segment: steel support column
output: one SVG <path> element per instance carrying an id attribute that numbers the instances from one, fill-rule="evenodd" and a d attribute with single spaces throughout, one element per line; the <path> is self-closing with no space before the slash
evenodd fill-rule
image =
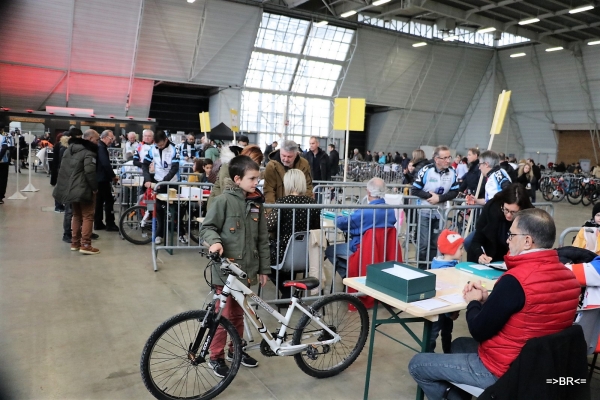
<path id="1" fill-rule="evenodd" d="M 555 122 L 549 99 L 547 92 L 545 83 L 541 69 L 537 52 L 537 46 L 532 45 L 532 55 L 531 60 L 534 71 L 534 74 L 542 102 L 545 118 L 554 126 Z M 557 134 L 553 129 L 553 134 L 555 141 L 557 147 L 558 145 L 558 139 Z"/>
<path id="2" fill-rule="evenodd" d="M 392 142 L 396 134 L 402 135 L 406 123 L 414 106 L 424 84 L 434 60 L 434 46 L 430 46 L 430 48 L 419 74 L 413 86 L 408 99 L 401 113 L 395 130 L 391 134 L 386 147 L 391 149 Z"/>
<path id="3" fill-rule="evenodd" d="M 425 137 L 427 137 L 427 145 L 430 145 L 431 140 L 434 136 L 437 139 L 436 131 L 440 121 L 450 100 L 458 82 L 465 68 L 464 68 L 467 60 L 466 53 L 466 47 L 465 47 L 460 58 L 460 62 L 455 67 L 452 76 L 446 85 L 444 91 L 439 100 L 435 111 L 431 119 L 425 134 L 422 138 L 419 146 L 423 145 Z"/>
<path id="4" fill-rule="evenodd" d="M 495 52 L 489 63 L 471 100 L 467 109 L 451 142 L 450 147 L 455 148 L 459 145 L 464 135 L 472 117 L 488 85 L 494 75 L 495 67 L 495 57 L 497 57 L 497 53 Z"/>
<path id="5" fill-rule="evenodd" d="M 72 58 L 72 48 L 73 42 L 74 28 L 75 12 L 76 0 L 73 0 L 71 16 L 70 30 L 68 47 L 67 58 L 68 56 L 67 63 L 67 73 L 66 77 L 67 81 L 66 86 L 66 107 L 70 106 L 69 105 L 70 87 L 70 81 Z"/>
<path id="6" fill-rule="evenodd" d="M 598 163 L 598 157 L 596 149 L 596 143 L 600 148 L 600 138 L 596 116 L 594 109 L 588 80 L 584 62 L 582 49 L 580 44 L 577 44 L 573 52 L 577 71 L 581 88 L 584 92 L 583 99 L 585 104 L 588 124 L 596 163 Z"/>
<path id="7" fill-rule="evenodd" d="M 142 23 L 143 19 L 143 15 L 145 0 L 140 0 L 140 7 L 139 11 L 137 28 L 136 33 L 136 37 L 134 45 L 130 72 L 128 88 L 125 107 L 125 116 L 128 116 L 131 100 L 131 98 L 134 80 L 135 70 L 138 52 Z"/>
<path id="8" fill-rule="evenodd" d="M 191 82 L 196 75 L 194 72 L 198 55 L 199 50 L 203 35 L 205 24 L 206 19 L 207 9 L 208 0 L 205 0 L 204 3 L 201 17 L 199 23 L 200 21 L 197 37 L 191 62 L 190 69 L 188 76 L 188 81 Z"/>

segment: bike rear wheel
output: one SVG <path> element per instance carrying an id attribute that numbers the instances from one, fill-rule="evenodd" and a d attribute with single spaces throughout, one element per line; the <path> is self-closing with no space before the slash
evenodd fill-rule
<path id="1" fill-rule="evenodd" d="M 579 184 L 579 186 L 572 188 L 569 189 L 566 194 L 567 200 L 569 203 L 575 205 L 580 203 L 582 199 L 582 188 Z"/>
<path id="2" fill-rule="evenodd" d="M 227 343 L 232 342 L 233 348 L 233 359 L 229 366 L 229 371 L 222 377 L 216 376 L 213 370 L 208 364 L 210 353 L 206 356 L 206 361 L 200 360 L 194 363 L 192 359 L 199 354 L 192 354 L 188 351 L 191 347 L 200 331 L 201 323 L 205 316 L 207 311 L 201 310 L 183 312 L 174 316 L 160 325 L 152 334 L 146 343 L 143 350 L 140 363 L 141 375 L 146 387 L 154 397 L 160 400 L 187 399 L 199 400 L 212 399 L 222 392 L 231 383 L 238 371 L 241 361 L 242 346 L 240 337 L 232 324 L 222 316 L 219 321 L 219 328 L 224 329 L 227 335 Z M 203 349 L 208 333 L 207 328 L 200 343 L 199 349 Z"/>
<path id="3" fill-rule="evenodd" d="M 312 308 L 321 314 L 321 321 L 342 338 L 339 342 L 328 345 L 322 345 L 315 348 L 311 346 L 304 351 L 294 355 L 295 360 L 300 369 L 310 376 L 317 378 L 325 378 L 337 375 L 351 365 L 359 355 L 364 347 L 368 335 L 369 325 L 369 318 L 367 310 L 361 301 L 354 296 L 342 293 L 327 296 L 314 303 Z M 306 315 L 304 315 L 297 324 L 292 341 L 293 345 L 329 340 L 332 336 Z M 348 311 L 352 309 L 357 311 Z"/>
<path id="4" fill-rule="evenodd" d="M 126 209 L 122 214 L 119 221 L 119 228 L 120 232 L 125 239 L 130 242 L 137 245 L 142 245 L 150 243 L 152 239 L 152 219 L 150 215 L 144 222 L 144 226 L 142 226 L 142 222 L 145 215 L 149 212 L 145 206 L 137 205 Z"/>

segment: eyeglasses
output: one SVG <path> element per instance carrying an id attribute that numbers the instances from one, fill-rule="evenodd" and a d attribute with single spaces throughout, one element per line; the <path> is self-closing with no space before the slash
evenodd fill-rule
<path id="1" fill-rule="evenodd" d="M 507 209 L 503 207 L 501 207 L 502 212 L 506 215 L 509 214 L 513 216 L 517 214 L 520 211 L 512 211 Z"/>
<path id="2" fill-rule="evenodd" d="M 445 157 L 441 157 L 437 156 L 435 157 L 438 159 L 449 161 L 452 160 L 452 156 Z"/>
<path id="3" fill-rule="evenodd" d="M 529 236 L 529 234 L 519 233 L 516 234 L 509 231 L 507 234 L 508 241 L 511 241 L 514 236 L 518 236 L 520 235 L 525 236 Z"/>

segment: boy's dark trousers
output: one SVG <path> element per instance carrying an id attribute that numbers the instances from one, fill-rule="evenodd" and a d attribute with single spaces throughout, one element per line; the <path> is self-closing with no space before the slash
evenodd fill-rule
<path id="1" fill-rule="evenodd" d="M 432 324 L 431 336 L 430 341 L 430 351 L 433 352 L 436 346 L 436 340 L 441 331 L 441 336 L 442 348 L 443 352 L 447 354 L 451 353 L 451 348 L 453 325 L 453 319 L 446 314 L 440 314 L 437 321 Z"/>

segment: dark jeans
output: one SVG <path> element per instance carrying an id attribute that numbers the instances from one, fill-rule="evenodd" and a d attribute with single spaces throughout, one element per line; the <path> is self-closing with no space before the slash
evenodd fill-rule
<path id="1" fill-rule="evenodd" d="M 439 334 L 441 333 L 441 337 L 442 347 L 443 352 L 447 354 L 452 352 L 451 347 L 452 342 L 453 320 L 447 313 L 438 315 L 438 321 L 434 322 L 432 326 L 430 344 L 430 349 L 432 353 L 436 346 L 436 341 Z"/>
<path id="2" fill-rule="evenodd" d="M 5 196 L 6 192 L 9 170 L 9 163 L 0 163 L 0 200 L 3 200 Z"/>
<path id="3" fill-rule="evenodd" d="M 63 221 L 63 235 L 66 236 L 71 236 L 72 234 L 72 226 L 71 228 L 73 213 L 71 203 L 65 203 L 65 209 Z"/>
<path id="4" fill-rule="evenodd" d="M 419 215 L 419 235 L 418 268 L 425 270 L 428 269 L 429 264 L 436 255 L 437 253 L 437 239 L 439 235 L 439 228 L 440 220 L 426 215 Z"/>
<path id="5" fill-rule="evenodd" d="M 156 209 L 157 213 L 156 218 L 157 220 L 155 237 L 165 237 L 164 232 L 165 234 L 164 227 L 166 219 L 167 202 L 156 200 Z M 179 218 L 177 219 L 178 235 L 181 236 L 185 235 L 186 231 L 184 223 L 183 218 L 187 210 L 187 204 L 184 208 L 184 204 L 183 202 L 180 209 Z M 174 203 L 173 212 L 177 213 L 177 203 Z"/>
<path id="6" fill-rule="evenodd" d="M 115 226 L 115 220 L 113 212 L 114 200 L 112 193 L 111 184 L 110 182 L 99 182 L 95 208 L 94 222 L 96 226 L 101 226 L 103 223 L 103 214 L 106 213 L 105 220 L 105 226 Z"/>

